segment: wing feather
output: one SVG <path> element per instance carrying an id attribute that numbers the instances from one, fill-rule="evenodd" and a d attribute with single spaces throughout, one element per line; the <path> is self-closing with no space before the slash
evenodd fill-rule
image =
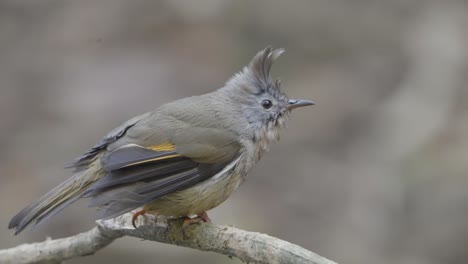
<path id="1" fill-rule="evenodd" d="M 135 117 L 129 120 L 120 126 L 111 131 L 95 145 L 87 151 L 80 157 L 76 159 L 71 163 L 66 165 L 65 168 L 74 168 L 76 172 L 80 171 L 85 169 L 101 151 L 105 150 L 108 145 L 113 143 L 125 136 L 128 130 L 136 125 L 137 123 L 148 115 L 148 113 Z"/>
<path id="2" fill-rule="evenodd" d="M 97 218 L 110 218 L 140 207 L 153 200 L 176 191 L 190 187 L 213 176 L 225 167 L 226 162 L 210 164 L 196 162 L 189 158 L 179 155 L 171 144 L 166 143 L 161 145 L 146 148 L 135 144 L 127 145 L 107 153 L 101 157 L 101 162 L 107 174 L 90 186 L 85 192 L 82 197 L 90 198 L 88 206 L 93 207 L 99 207 Z"/>
<path id="3" fill-rule="evenodd" d="M 175 158 L 181 156 L 173 149 L 169 149 L 167 148 L 161 151 L 151 149 L 147 148 L 134 144 L 130 144 L 119 148 L 111 152 L 107 152 L 101 159 L 101 163 L 103 167 L 106 171 L 114 171 L 122 168 L 129 167 L 146 163 L 165 160 Z"/>
<path id="4" fill-rule="evenodd" d="M 96 217 L 99 219 L 105 219 L 114 217 L 140 207 L 153 200 L 176 191 L 187 188 L 209 177 L 208 175 L 202 176 L 196 168 L 165 178 L 154 180 L 150 182 L 140 182 L 137 184 L 130 184 L 124 185 L 98 193 L 93 197 L 91 199 L 88 205 L 92 207 L 96 206 L 99 207 Z"/>
<path id="5" fill-rule="evenodd" d="M 104 177 L 94 183 L 87 191 L 90 193 L 93 191 L 110 187 L 134 182 L 145 181 L 152 178 L 162 177 L 171 175 L 178 172 L 193 168 L 199 165 L 187 158 L 180 158 L 177 160 L 175 159 L 170 162 L 166 162 L 159 164 L 153 164 L 155 163 L 141 165 L 131 168 L 125 168 L 110 172 Z"/>

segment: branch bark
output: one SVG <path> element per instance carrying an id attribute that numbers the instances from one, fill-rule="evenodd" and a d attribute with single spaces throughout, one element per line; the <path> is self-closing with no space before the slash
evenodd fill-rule
<path id="1" fill-rule="evenodd" d="M 103 221 L 97 221 L 98 226 L 91 230 L 71 237 L 30 244 L 26 244 L 13 248 L 0 250 L 0 263 L 13 263 L 17 264 L 28 263 L 59 263 L 64 260 L 77 257 L 91 255 L 120 237 L 127 236 L 192 248 L 204 251 L 210 251 L 238 258 L 245 262 L 264 263 L 292 263 L 333 264 L 336 263 L 294 244 L 260 233 L 246 231 L 230 226 L 220 226 L 208 223 L 191 225 L 187 230 L 187 238 L 182 231 L 182 221 L 177 220 L 168 222 L 150 216 L 140 217 L 138 229 L 134 229 L 131 223 L 131 214 L 126 214 L 117 218 Z"/>

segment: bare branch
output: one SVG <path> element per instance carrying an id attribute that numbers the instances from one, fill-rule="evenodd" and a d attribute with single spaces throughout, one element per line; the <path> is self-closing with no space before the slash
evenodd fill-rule
<path id="1" fill-rule="evenodd" d="M 104 221 L 98 221 L 98 226 L 87 232 L 66 238 L 54 240 L 48 240 L 38 243 L 21 245 L 14 248 L 0 250 L 0 263 L 58 263 L 63 260 L 92 254 L 119 238 L 123 236 L 128 236 L 207 251 L 215 252 L 229 256 L 234 256 L 246 262 L 263 263 L 296 263 L 331 264 L 335 263 L 301 247 L 279 239 L 263 234 L 245 231 L 234 227 L 217 225 L 204 223 L 191 225 L 187 230 L 188 237 L 184 237 L 182 230 L 182 221 L 161 222 L 150 216 L 142 217 L 138 229 L 134 229 L 131 223 L 131 215 L 127 214 L 117 218 Z"/>
<path id="2" fill-rule="evenodd" d="M 30 244 L 25 244 L 9 249 L 0 250 L 0 263 L 5 264 L 38 263 L 59 263 L 63 260 L 83 256 L 94 254 L 95 252 L 111 243 L 117 238 L 123 235 L 116 231 L 107 232 L 109 231 L 99 226 L 86 232 L 73 236 L 61 239 L 51 240 L 50 239 L 42 242 Z"/>

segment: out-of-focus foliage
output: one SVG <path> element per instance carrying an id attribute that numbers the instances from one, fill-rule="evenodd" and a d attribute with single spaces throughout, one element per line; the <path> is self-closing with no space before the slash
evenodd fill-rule
<path id="1" fill-rule="evenodd" d="M 211 212 L 211 218 L 218 224 L 232 224 L 245 229 L 267 233 L 306 247 L 340 263 L 406 263 L 410 264 L 463 263 L 468 257 L 468 88 L 468 3 L 464 1 L 424 1 L 420 0 L 374 1 L 325 0 L 311 1 L 138 1 L 34 1 L 2 0 L 0 4 L 0 199 L 0 248 L 78 233 L 93 226 L 93 211 L 79 203 L 66 210 L 53 221 L 15 237 L 6 228 L 11 216 L 70 175 L 62 166 L 83 152 L 108 131 L 129 118 L 177 98 L 208 92 L 221 86 L 236 71 L 240 70 L 257 51 L 268 45 L 286 48 L 287 52 L 274 67 L 274 76 L 280 76 L 288 95 L 317 101 L 317 106 L 296 111 L 282 137 L 251 174 L 248 180 L 231 199 Z M 131 262 L 136 263 L 236 263 L 224 256 L 124 238 L 93 257 L 74 260 L 69 263 Z"/>

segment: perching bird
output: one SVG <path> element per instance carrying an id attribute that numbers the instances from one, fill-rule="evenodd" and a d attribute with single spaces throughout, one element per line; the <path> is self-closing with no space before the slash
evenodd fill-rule
<path id="1" fill-rule="evenodd" d="M 254 165 L 268 149 L 271 143 L 279 139 L 279 131 L 290 111 L 295 108 L 315 104 L 311 101 L 290 99 L 280 90 L 280 81 L 271 81 L 270 70 L 274 61 L 283 53 L 283 49 L 266 48 L 255 55 L 251 62 L 240 72 L 234 75 L 222 88 L 207 94 L 185 98 L 162 105 L 155 110 L 133 118 L 113 130 L 98 143 L 70 165 L 76 172 L 73 176 L 21 211 L 9 222 L 9 229 L 15 229 L 16 235 L 34 220 L 38 223 L 46 221 L 70 204 L 81 198 L 89 198 L 89 206 L 98 207 L 97 218 L 102 219 L 112 218 L 141 207 L 143 209 L 134 214 L 133 221 L 141 214 L 148 213 L 174 218 L 185 217 L 187 224 L 201 220 L 209 221 L 206 212 L 222 203 L 238 188 Z"/>

